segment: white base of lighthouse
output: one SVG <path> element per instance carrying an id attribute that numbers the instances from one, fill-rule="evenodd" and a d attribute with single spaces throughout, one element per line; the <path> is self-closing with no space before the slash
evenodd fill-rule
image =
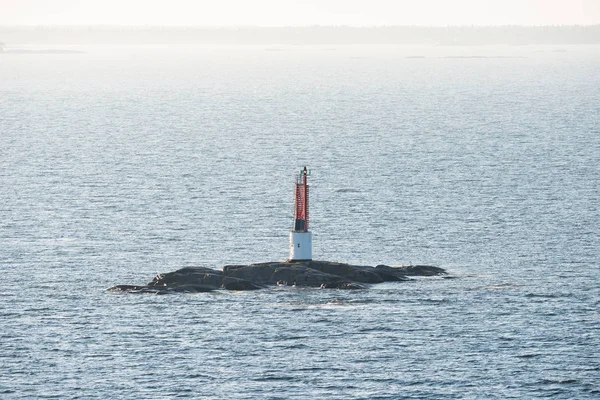
<path id="1" fill-rule="evenodd" d="M 304 232 L 290 231 L 290 261 L 301 261 L 312 260 L 312 232 Z"/>

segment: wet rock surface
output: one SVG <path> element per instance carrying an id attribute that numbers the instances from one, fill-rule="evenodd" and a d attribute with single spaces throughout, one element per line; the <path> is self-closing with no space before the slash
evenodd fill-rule
<path id="1" fill-rule="evenodd" d="M 255 290 L 275 285 L 282 286 L 310 287 L 332 289 L 364 289 L 370 284 L 395 281 L 406 281 L 416 276 L 426 276 L 445 275 L 447 271 L 438 267 L 422 265 L 392 267 L 387 265 L 363 266 L 327 261 L 304 261 L 302 262 L 273 262 L 243 265 L 226 265 L 222 271 L 204 267 L 187 267 L 171 272 L 157 275 L 152 281 L 145 285 L 118 285 L 108 289 L 115 292 L 169 294 L 167 293 L 191 293 L 204 292 L 221 289 L 230 290 Z"/>

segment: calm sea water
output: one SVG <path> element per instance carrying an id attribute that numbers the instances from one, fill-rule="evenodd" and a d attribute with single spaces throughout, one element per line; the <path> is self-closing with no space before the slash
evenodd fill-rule
<path id="1" fill-rule="evenodd" d="M 600 239 L 600 47 L 205 47 L 89 47 L 86 54 L 0 55 L 0 272 L 0 396 L 4 398 L 184 398 L 275 399 L 600 398 Z M 111 294 L 105 290 L 114 284 L 145 284 L 156 274 L 192 264 L 220 268 L 224 265 L 286 259 L 288 230 L 292 227 L 293 174 L 305 164 L 312 170 L 311 195 L 315 258 L 372 265 L 424 263 L 445 267 L 455 279 L 434 278 L 377 285 L 364 292 L 279 288 L 256 291 L 164 296 Z"/>

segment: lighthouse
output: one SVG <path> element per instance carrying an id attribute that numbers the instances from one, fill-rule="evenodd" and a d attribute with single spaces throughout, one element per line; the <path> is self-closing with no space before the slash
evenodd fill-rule
<path id="1" fill-rule="evenodd" d="M 309 225 L 309 187 L 307 183 L 307 177 L 310 173 L 305 166 L 304 169 L 300 170 L 295 180 L 295 212 L 294 225 L 293 229 L 290 233 L 290 261 L 301 261 L 312 260 L 312 233 L 308 231 Z"/>

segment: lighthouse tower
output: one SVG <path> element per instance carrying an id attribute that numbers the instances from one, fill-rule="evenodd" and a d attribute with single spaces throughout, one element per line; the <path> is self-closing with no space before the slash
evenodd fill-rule
<path id="1" fill-rule="evenodd" d="M 300 171 L 296 177 L 295 188 L 295 212 L 294 227 L 290 234 L 290 261 L 312 260 L 312 233 L 308 231 L 309 223 L 309 187 L 307 183 L 307 177 L 309 172 L 306 167 Z"/>

